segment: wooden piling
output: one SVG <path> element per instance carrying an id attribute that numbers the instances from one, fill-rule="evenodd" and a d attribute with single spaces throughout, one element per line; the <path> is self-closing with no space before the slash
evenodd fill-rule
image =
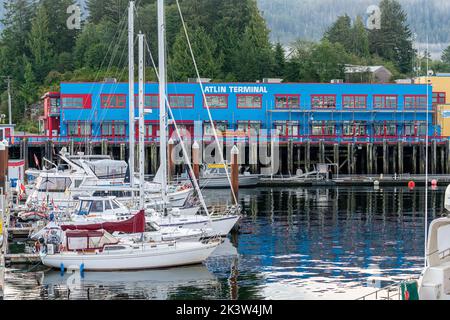
<path id="1" fill-rule="evenodd" d="M 199 160 L 200 153 L 199 155 L 200 149 L 199 145 L 196 140 L 193 144 L 192 147 L 192 160 L 193 168 L 195 179 L 197 179 L 197 182 L 199 182 L 199 175 L 200 169 L 199 171 L 200 163 L 200 158 Z"/>
<path id="2" fill-rule="evenodd" d="M 347 168 L 348 174 L 352 174 L 352 164 L 353 160 L 352 151 L 352 144 L 348 143 L 350 144 L 347 144 Z"/>
<path id="3" fill-rule="evenodd" d="M 253 139 L 252 137 L 249 146 L 249 160 L 251 173 L 256 174 L 257 174 L 258 168 L 258 146 L 257 139 L 255 136 Z"/>
<path id="4" fill-rule="evenodd" d="M 74 155 L 75 153 L 74 142 L 75 141 L 71 139 L 69 143 L 69 151 L 70 155 Z"/>
<path id="5" fill-rule="evenodd" d="M 232 200 L 233 204 L 237 204 L 239 185 L 239 163 L 238 165 L 239 150 L 236 145 L 232 147 L 231 154 L 232 159 L 231 164 L 231 177 L 232 191 L 231 189 L 232 195 Z"/>
<path id="6" fill-rule="evenodd" d="M 421 143 L 419 146 L 419 157 L 420 161 L 419 162 L 420 174 L 424 174 L 425 172 L 425 152 L 426 148 L 425 144 Z"/>
<path id="7" fill-rule="evenodd" d="M 120 160 L 124 161 L 125 159 L 125 145 L 126 144 L 122 143 L 120 145 Z"/>
<path id="8" fill-rule="evenodd" d="M 417 147 L 418 146 L 414 145 L 412 147 L 412 170 L 413 174 L 417 174 Z"/>
<path id="9" fill-rule="evenodd" d="M 108 141 L 107 139 L 103 139 L 101 145 L 101 154 L 104 155 L 108 155 Z"/>
<path id="10" fill-rule="evenodd" d="M 150 147 L 151 149 L 151 165 L 152 173 L 156 174 L 156 173 L 158 170 L 159 165 L 158 162 L 158 152 L 156 143 L 152 143 Z"/>
<path id="11" fill-rule="evenodd" d="M 310 160 L 310 141 L 307 141 L 305 147 L 305 172 L 309 172 L 310 170 L 311 161 Z"/>
<path id="12" fill-rule="evenodd" d="M 293 156 L 293 143 L 292 139 L 289 139 L 287 147 L 287 155 L 288 167 L 288 171 L 290 175 L 294 174 Z"/>
<path id="13" fill-rule="evenodd" d="M 373 147 L 373 173 L 378 174 L 378 147 L 379 146 L 375 145 Z"/>
<path id="14" fill-rule="evenodd" d="M 393 146 L 392 155 L 392 173 L 397 173 L 397 149 L 395 145 Z"/>
<path id="15" fill-rule="evenodd" d="M 6 184 L 7 186 L 8 172 L 8 162 L 9 158 L 8 153 L 8 146 L 2 142 L 0 142 L 0 186 L 3 190 L 5 193 Z"/>
<path id="16" fill-rule="evenodd" d="M 174 169 L 175 169 L 173 157 L 174 143 L 173 139 L 171 137 L 168 142 L 168 153 L 167 157 L 168 161 L 167 166 L 168 166 L 167 170 L 168 174 L 168 182 L 172 182 L 174 177 Z"/>
<path id="17" fill-rule="evenodd" d="M 333 149 L 334 163 L 338 164 L 337 165 L 337 170 L 336 174 L 339 174 L 340 163 L 338 162 L 340 161 L 339 156 L 339 144 L 335 144 L 333 145 Z"/>
<path id="18" fill-rule="evenodd" d="M 367 160 L 366 158 L 367 166 L 367 174 L 369 175 L 373 174 L 373 146 L 370 142 L 366 147 L 366 154 Z"/>
<path id="19" fill-rule="evenodd" d="M 402 142 L 399 141 L 398 144 L 397 149 L 398 147 L 398 174 L 403 174 L 404 172 L 404 152 L 403 147 L 404 149 Z"/>
<path id="20" fill-rule="evenodd" d="M 432 174 L 436 174 L 437 168 L 437 144 L 436 139 L 433 139 L 432 141 L 432 145 L 431 162 L 431 172 Z"/>
<path id="21" fill-rule="evenodd" d="M 385 174 L 385 175 L 389 173 L 389 152 L 387 142 L 386 140 L 383 140 L 383 174 Z"/>
<path id="22" fill-rule="evenodd" d="M 325 162 L 325 145 L 323 140 L 322 139 L 319 143 L 319 159 L 320 163 L 324 164 Z"/>

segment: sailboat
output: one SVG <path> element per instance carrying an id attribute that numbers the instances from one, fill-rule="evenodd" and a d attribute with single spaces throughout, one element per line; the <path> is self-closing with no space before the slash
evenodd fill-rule
<path id="1" fill-rule="evenodd" d="M 131 270 L 170 267 L 201 263 L 223 242 L 220 238 L 212 238 L 200 241 L 146 241 L 142 239 L 130 238 L 121 239 L 113 236 L 110 232 L 121 230 L 136 234 L 145 232 L 144 197 L 144 185 L 140 183 L 139 205 L 140 211 L 132 218 L 124 221 L 102 222 L 95 225 L 83 225 L 80 231 L 77 226 L 67 226 L 63 240 L 50 237 L 48 241 L 44 243 L 40 255 L 41 260 L 44 265 L 56 268 L 64 268 L 78 266 L 87 270 Z M 140 153 L 139 162 L 140 182 L 144 181 L 144 143 L 143 139 L 144 119 L 144 35 L 140 33 L 138 37 L 139 49 L 139 149 Z M 164 73 L 165 61 L 164 0 L 158 0 L 158 24 L 159 34 L 158 41 L 160 57 L 160 72 Z M 134 2 L 131 0 L 129 8 L 129 34 L 130 70 L 133 70 L 134 22 Z M 164 165 L 166 147 L 165 132 L 161 130 L 161 161 Z M 165 97 L 165 77 L 160 82 L 160 97 Z M 163 178 L 162 189 L 163 200 L 166 200 L 166 184 Z M 130 85 L 130 97 L 134 96 L 134 88 Z M 134 72 L 130 72 L 130 84 L 134 79 Z M 164 115 L 162 111 L 160 120 L 164 124 Z M 165 105 L 164 100 L 160 108 L 164 111 Z M 163 124 L 160 128 L 166 128 Z M 134 119 L 130 124 L 134 123 Z"/>

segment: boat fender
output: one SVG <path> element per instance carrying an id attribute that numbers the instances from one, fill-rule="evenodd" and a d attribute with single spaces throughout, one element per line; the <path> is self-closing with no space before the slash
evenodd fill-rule
<path id="1" fill-rule="evenodd" d="M 64 265 L 62 262 L 60 265 L 60 273 L 61 277 L 64 276 L 64 272 L 65 270 Z"/>
<path id="2" fill-rule="evenodd" d="M 84 278 L 84 264 L 83 262 L 80 266 L 80 277 L 83 278 Z"/>

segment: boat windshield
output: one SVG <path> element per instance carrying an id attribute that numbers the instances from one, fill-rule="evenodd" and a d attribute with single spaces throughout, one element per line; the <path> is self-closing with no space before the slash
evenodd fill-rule
<path id="1" fill-rule="evenodd" d="M 89 210 L 91 205 L 91 201 L 81 201 L 78 212 L 78 215 L 87 215 L 89 214 Z"/>
<path id="2" fill-rule="evenodd" d="M 70 178 L 60 177 L 47 177 L 43 176 L 39 182 L 38 189 L 41 192 L 64 192 L 70 187 L 72 182 Z"/>

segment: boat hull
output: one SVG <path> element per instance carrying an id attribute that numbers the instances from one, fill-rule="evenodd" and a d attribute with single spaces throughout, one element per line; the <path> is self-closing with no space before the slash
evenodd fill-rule
<path id="1" fill-rule="evenodd" d="M 187 265 L 198 264 L 204 262 L 215 249 L 220 244 L 216 241 L 205 244 L 198 242 L 193 245 L 193 243 L 176 243 L 171 246 L 167 245 L 164 249 L 160 245 L 156 246 L 154 250 L 148 247 L 144 250 L 132 250 L 110 253 L 91 253 L 91 254 L 72 252 L 67 252 L 49 255 L 41 254 L 41 260 L 43 264 L 49 267 L 56 268 L 72 269 L 76 269 L 83 265 L 84 270 L 99 271 L 124 270 L 135 270 L 165 268 Z"/>

